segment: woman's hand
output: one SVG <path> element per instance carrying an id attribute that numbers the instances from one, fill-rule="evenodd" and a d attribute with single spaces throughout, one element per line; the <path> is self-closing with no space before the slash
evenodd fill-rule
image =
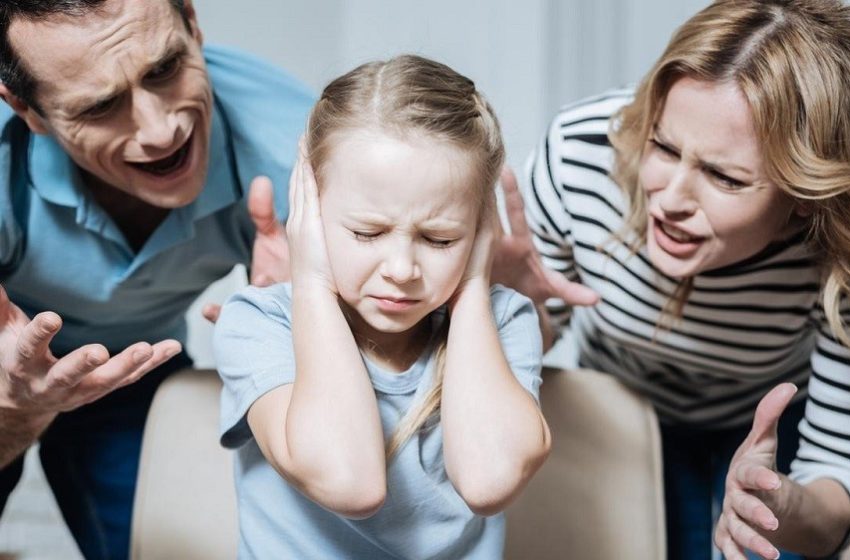
<path id="1" fill-rule="evenodd" d="M 302 140 L 299 149 L 299 156 L 290 179 L 289 196 L 290 213 L 286 226 L 286 233 L 288 238 L 293 288 L 300 286 L 311 288 L 323 287 L 336 295 L 337 290 L 329 262 L 321 215 L 317 183 Z"/>
<path id="2" fill-rule="evenodd" d="M 767 559 L 779 559 L 779 552 L 760 532 L 778 530 L 779 524 L 776 513 L 782 503 L 782 477 L 776 472 L 777 430 L 779 418 L 798 389 L 793 384 L 784 383 L 771 390 L 760 402 L 756 411 L 751 432 L 735 453 L 729 467 L 726 482 L 722 513 L 716 527 L 714 541 L 727 560 L 745 560 L 744 549 L 748 549 Z"/>
<path id="3" fill-rule="evenodd" d="M 549 298 L 559 298 L 569 305 L 594 305 L 599 299 L 597 294 L 588 287 L 568 280 L 559 272 L 547 269 L 543 264 L 533 244 L 531 232 L 525 218 L 522 197 L 519 192 L 515 175 L 506 165 L 501 175 L 501 185 L 503 190 L 510 233 L 499 236 L 494 253 L 492 281 L 514 289 L 527 296 L 536 304 L 541 305 Z"/>

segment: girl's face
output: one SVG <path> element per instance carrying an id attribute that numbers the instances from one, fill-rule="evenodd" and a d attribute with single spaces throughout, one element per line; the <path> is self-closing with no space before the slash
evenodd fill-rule
<path id="1" fill-rule="evenodd" d="M 661 115 L 650 136 L 641 161 L 639 181 L 647 197 L 648 220 L 647 239 L 649 258 L 663 273 L 673 277 L 687 277 L 735 263 L 754 255 L 773 241 L 791 233 L 791 219 L 796 205 L 791 198 L 765 177 L 760 147 L 755 135 L 750 108 L 736 84 L 704 82 L 685 77 L 675 82 L 668 94 Z"/>
<path id="2" fill-rule="evenodd" d="M 468 156 L 461 150 L 416 133 L 400 140 L 380 132 L 366 130 L 342 133 L 336 138 L 322 169 L 321 210 L 330 264 L 341 299 L 357 314 L 351 319 L 354 332 L 376 341 L 383 338 L 382 334 L 404 334 L 411 336 L 419 322 L 453 295 L 465 270 L 476 233 L 479 203 L 471 180 L 473 176 Z"/>

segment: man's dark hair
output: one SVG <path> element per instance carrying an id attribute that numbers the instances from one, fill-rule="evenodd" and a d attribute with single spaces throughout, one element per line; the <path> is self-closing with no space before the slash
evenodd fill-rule
<path id="1" fill-rule="evenodd" d="M 11 23 L 17 18 L 36 20 L 58 14 L 64 14 L 74 16 L 83 16 L 101 5 L 106 0 L 0 0 L 0 80 L 15 95 L 39 113 L 44 114 L 36 101 L 36 83 L 34 78 L 22 62 L 10 43 L 9 30 Z M 170 4 L 180 13 L 188 30 L 189 23 L 184 10 L 184 0 L 169 0 Z"/>

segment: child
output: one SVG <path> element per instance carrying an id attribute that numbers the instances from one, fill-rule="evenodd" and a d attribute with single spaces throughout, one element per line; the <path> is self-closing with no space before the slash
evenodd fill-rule
<path id="1" fill-rule="evenodd" d="M 527 297 L 489 282 L 492 245 L 497 230 L 493 187 L 505 157 L 497 120 L 471 81 L 441 64 L 411 55 L 362 66 L 330 83 L 311 114 L 301 158 L 290 183 L 289 235 L 292 281 L 267 288 L 248 288 L 228 301 L 216 326 L 215 345 L 219 370 L 225 385 L 222 400 L 222 444 L 237 449 L 236 475 L 240 509 L 240 558 L 500 558 L 504 539 L 503 510 L 546 459 L 551 437 L 536 401 L 540 378 L 541 342 L 535 309 Z"/>

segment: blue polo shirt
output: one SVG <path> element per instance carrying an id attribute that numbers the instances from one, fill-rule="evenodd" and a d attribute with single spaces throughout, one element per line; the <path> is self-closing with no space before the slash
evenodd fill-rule
<path id="1" fill-rule="evenodd" d="M 30 316 L 49 309 L 63 317 L 64 325 L 52 344 L 53 351 L 62 355 L 86 343 L 101 343 L 114 353 L 135 342 L 172 338 L 186 342 L 185 310 L 210 283 L 227 274 L 236 263 L 249 264 L 255 231 L 247 211 L 245 196 L 251 180 L 258 175 L 270 176 L 275 187 L 276 209 L 281 220 L 286 217 L 288 180 L 297 151 L 297 143 L 313 101 L 312 93 L 294 79 L 261 60 L 229 48 L 207 47 L 204 51 L 214 95 L 207 183 L 197 199 L 187 206 L 173 210 L 136 254 L 108 214 L 95 202 L 82 181 L 78 168 L 52 137 L 33 134 L 6 106 L 0 115 L 0 277 L 12 300 Z"/>

